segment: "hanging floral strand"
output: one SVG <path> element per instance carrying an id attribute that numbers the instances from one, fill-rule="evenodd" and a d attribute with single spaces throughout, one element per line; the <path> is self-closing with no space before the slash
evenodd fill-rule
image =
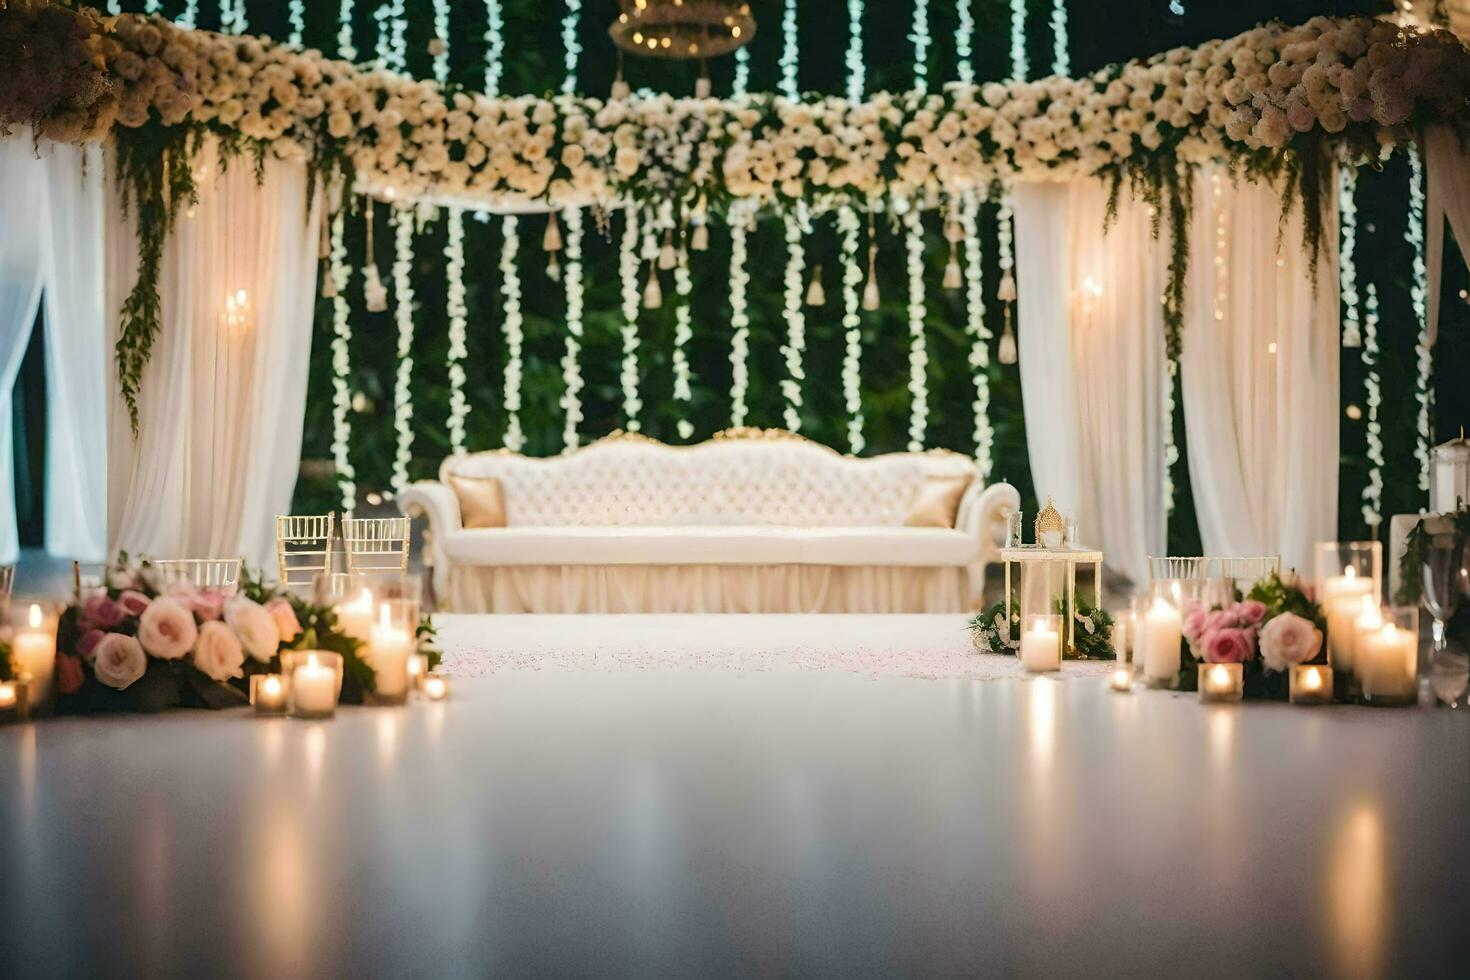
<path id="1" fill-rule="evenodd" d="M 735 51 L 735 68 L 732 89 L 733 96 L 737 98 L 745 96 L 748 90 L 749 80 L 749 50 L 743 46 Z"/>
<path id="2" fill-rule="evenodd" d="M 449 47 L 450 19 L 449 0 L 433 0 L 433 13 L 434 35 L 430 49 L 433 56 L 433 71 L 435 79 L 443 86 L 449 82 Z"/>
<path id="3" fill-rule="evenodd" d="M 1364 309 L 1362 359 L 1365 369 L 1365 381 L 1367 414 L 1366 435 L 1366 455 L 1370 465 L 1367 482 L 1362 492 L 1363 505 L 1362 512 L 1366 524 L 1375 532 L 1382 519 L 1382 470 L 1385 463 L 1379 409 L 1382 403 L 1379 372 L 1379 349 L 1377 341 L 1377 326 L 1379 318 L 1378 298 L 1375 283 L 1369 281 L 1366 285 L 1366 296 Z"/>
<path id="4" fill-rule="evenodd" d="M 485 41 L 484 90 L 486 96 L 493 99 L 499 96 L 503 65 L 503 16 L 501 0 L 485 0 L 487 23 L 486 31 L 483 36 Z"/>
<path id="5" fill-rule="evenodd" d="M 1012 319 L 1012 305 L 1018 295 L 1014 274 L 1013 235 L 1013 212 L 1008 197 L 1003 194 L 1000 201 L 997 218 L 998 263 L 1001 275 L 997 290 L 997 297 L 1002 304 L 1004 323 L 1002 335 L 998 345 L 997 358 L 1001 365 L 1014 365 L 1017 361 L 1017 346 Z"/>
<path id="6" fill-rule="evenodd" d="M 928 0 L 915 0 L 910 39 L 914 46 L 913 90 L 920 95 L 926 94 L 928 90 L 927 57 L 931 40 L 928 22 Z"/>
<path id="7" fill-rule="evenodd" d="M 577 90 L 577 77 L 579 57 L 582 49 L 578 36 L 582 5 L 581 0 L 566 0 L 566 12 L 561 21 L 561 34 L 564 50 L 564 62 L 565 74 L 560 90 L 565 94 L 574 94 Z"/>
<path id="8" fill-rule="evenodd" d="M 1067 77 L 1070 73 L 1068 18 L 1065 0 L 1054 0 L 1051 18 L 1051 25 L 1053 32 L 1053 74 Z"/>
<path id="9" fill-rule="evenodd" d="M 837 211 L 837 227 L 841 237 L 843 315 L 842 322 L 845 333 L 845 350 L 842 373 L 844 400 L 848 418 L 847 425 L 849 452 L 859 456 L 865 447 L 864 422 L 862 411 L 860 370 L 861 366 L 862 343 L 860 305 L 860 287 L 863 281 L 863 269 L 859 259 L 861 221 L 855 210 L 849 205 L 843 205 Z"/>
<path id="10" fill-rule="evenodd" d="M 305 5 L 304 0 L 290 0 L 288 7 L 288 20 L 289 24 L 288 43 L 293 46 L 299 47 L 302 43 L 305 26 Z"/>
<path id="11" fill-rule="evenodd" d="M 394 391 L 394 427 L 397 433 L 396 449 L 391 486 L 394 493 L 400 493 L 408 484 L 413 436 L 412 427 L 412 385 L 414 318 L 414 293 L 411 278 L 413 264 L 414 218 L 412 212 L 404 210 L 395 213 L 395 259 L 393 267 L 394 291 L 394 314 L 397 330 L 397 367 Z"/>
<path id="12" fill-rule="evenodd" d="M 1415 146 L 1411 141 L 1408 145 L 1408 156 L 1411 169 L 1410 186 L 1410 207 L 1405 239 L 1413 248 L 1412 273 L 1410 296 L 1418 332 L 1415 350 L 1417 371 L 1416 396 L 1418 402 L 1416 456 L 1420 464 L 1419 488 L 1424 491 L 1429 490 L 1429 475 L 1433 390 L 1431 382 L 1432 356 L 1428 327 L 1426 306 L 1428 293 L 1427 268 L 1425 248 L 1425 201 L 1423 164 Z"/>
<path id="13" fill-rule="evenodd" d="M 1341 230 L 1341 237 L 1339 253 L 1340 295 L 1342 306 L 1342 346 L 1346 348 L 1357 348 L 1362 344 L 1358 312 L 1359 296 L 1357 292 L 1355 258 L 1356 235 L 1355 170 L 1345 165 L 1340 165 L 1338 170 L 1337 191 Z"/>
<path id="14" fill-rule="evenodd" d="M 789 99 L 795 100 L 799 97 L 798 76 L 798 47 L 797 0 L 785 0 L 782 24 L 783 36 L 783 45 L 779 61 L 781 72 L 780 92 Z"/>
<path id="15" fill-rule="evenodd" d="M 960 218 L 964 239 L 967 332 L 972 336 L 969 358 L 975 392 L 973 403 L 975 456 L 981 477 L 988 478 L 992 469 L 993 429 L 988 417 L 989 393 L 989 344 L 992 334 L 985 321 L 982 242 L 978 230 L 979 202 L 977 195 L 972 191 L 966 193 L 961 203 Z"/>
<path id="16" fill-rule="evenodd" d="M 350 461 L 350 445 L 351 427 L 349 413 L 352 405 L 350 347 L 352 332 L 350 324 L 350 306 L 347 295 L 351 272 L 345 244 L 345 206 L 332 218 L 329 260 L 329 273 L 335 291 L 332 297 L 333 337 L 331 345 L 333 377 L 333 438 L 331 447 L 338 486 L 342 496 L 342 511 L 350 514 L 356 506 L 355 471 Z"/>
<path id="17" fill-rule="evenodd" d="M 353 41 L 353 24 L 354 0 L 341 0 L 339 10 L 339 29 L 337 37 L 337 50 L 340 58 L 350 61 L 357 61 L 357 50 Z"/>
<path id="18" fill-rule="evenodd" d="M 525 443 L 519 414 L 521 407 L 521 389 L 523 372 L 522 357 L 523 342 L 521 302 L 521 287 L 517 265 L 518 243 L 518 218 L 512 214 L 502 217 L 503 240 L 499 267 L 502 275 L 503 319 L 503 332 L 507 354 L 504 376 L 503 403 L 507 418 L 503 446 L 513 452 L 520 452 Z"/>
<path id="19" fill-rule="evenodd" d="M 786 428 L 792 432 L 799 432 L 801 425 L 800 411 L 803 405 L 802 387 L 804 383 L 805 319 L 803 300 L 805 254 L 802 237 L 810 231 L 809 216 L 804 202 L 798 202 L 784 217 L 785 235 L 788 255 L 784 283 L 784 317 L 787 327 L 786 343 L 781 347 L 787 375 L 780 383 L 785 403 L 783 416 Z"/>
<path id="20" fill-rule="evenodd" d="M 690 439 L 694 432 L 694 426 L 687 416 L 687 411 L 692 401 L 691 374 L 690 364 L 687 354 L 687 346 L 692 338 L 691 308 L 692 278 L 690 271 L 688 250 L 682 242 L 678 248 L 674 276 L 676 297 L 674 346 L 672 362 L 673 372 L 673 397 L 678 415 L 676 426 L 680 439 Z"/>
<path id="21" fill-rule="evenodd" d="M 909 357 L 911 406 L 908 451 L 921 452 L 925 447 L 928 417 L 928 399 L 927 376 L 928 356 L 924 330 L 926 310 L 925 302 L 924 267 L 924 235 L 920 213 L 916 207 L 911 206 L 905 218 L 908 283 L 908 320 L 910 339 Z"/>
<path id="22" fill-rule="evenodd" d="M 465 393 L 466 375 L 464 364 L 467 357 L 467 317 L 466 290 L 463 275 L 465 267 L 464 240 L 464 215 L 461 208 L 451 207 L 448 214 L 447 241 L 445 250 L 447 287 L 446 294 L 446 310 L 448 318 L 448 343 L 447 370 L 450 384 L 448 430 L 452 454 L 459 455 L 466 451 L 466 432 L 465 421 L 470 409 Z"/>
<path id="23" fill-rule="evenodd" d="M 958 0 L 957 7 L 958 22 L 955 37 L 956 46 L 957 78 L 963 83 L 967 85 L 974 83 L 974 73 L 972 61 L 973 46 L 972 41 L 975 26 L 972 9 L 972 0 Z"/>
<path id="24" fill-rule="evenodd" d="M 198 0 L 186 0 L 184 9 L 175 21 L 179 26 L 191 30 L 196 29 L 198 18 Z M 121 5 L 109 3 L 110 13 L 112 7 Z"/>
<path id="25" fill-rule="evenodd" d="M 1010 50 L 1012 73 L 1012 80 L 1025 81 L 1029 70 L 1028 56 L 1026 50 L 1026 32 L 1027 0 L 1011 0 L 1010 6 L 1011 10 Z"/>
<path id="26" fill-rule="evenodd" d="M 641 428 L 640 416 L 642 403 L 639 397 L 638 320 L 640 297 L 638 274 L 640 266 L 638 249 L 640 236 L 638 209 L 630 203 L 624 210 L 625 224 L 620 244 L 619 261 L 623 323 L 621 327 L 622 351 L 620 378 L 623 399 L 624 427 L 627 431 L 636 432 Z"/>
<path id="27" fill-rule="evenodd" d="M 566 336 L 562 364 L 564 393 L 560 403 L 565 415 L 563 438 L 565 450 L 574 450 L 579 444 L 579 429 L 584 416 L 580 394 L 585 385 L 580 370 L 580 355 L 584 333 L 584 292 L 582 259 L 583 215 L 580 208 L 567 208 L 562 214 L 565 236 L 564 243 L 565 265 L 563 273 L 566 303 Z"/>
<path id="28" fill-rule="evenodd" d="M 750 280 L 747 270 L 748 224 L 752 215 L 743 207 L 732 208 L 729 218 L 731 249 L 729 282 L 732 336 L 730 359 L 732 368 L 731 405 L 731 425 L 738 428 L 745 424 L 747 414 L 749 321 L 747 307 L 747 290 Z"/>
<path id="29" fill-rule="evenodd" d="M 864 0 L 848 0 L 847 6 L 849 21 L 849 40 L 845 55 L 846 81 L 846 95 L 849 102 L 858 103 L 863 100 L 865 93 L 865 72 L 862 22 L 864 7 Z"/>

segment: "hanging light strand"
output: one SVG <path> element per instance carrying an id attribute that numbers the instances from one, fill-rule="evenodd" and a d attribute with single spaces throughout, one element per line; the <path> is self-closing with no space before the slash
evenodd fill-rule
<path id="1" fill-rule="evenodd" d="M 353 31 L 354 0 L 340 0 L 339 13 L 338 17 L 339 27 L 337 38 L 337 50 L 340 58 L 354 62 L 357 58 L 357 50 L 354 44 Z"/>
<path id="2" fill-rule="evenodd" d="M 397 329 L 397 366 L 394 391 L 394 425 L 397 435 L 391 487 L 396 495 L 408 486 L 413 437 L 412 424 L 412 384 L 414 321 L 414 293 L 411 276 L 414 257 L 414 217 L 410 211 L 398 211 L 395 217 L 395 260 L 393 266 L 394 292 L 394 316 Z"/>
<path id="3" fill-rule="evenodd" d="M 779 61 L 781 71 L 780 92 L 789 99 L 795 100 L 799 97 L 798 76 L 798 63 L 799 59 L 797 15 L 797 0 L 785 0 L 782 23 L 783 37 L 783 45 Z"/>
<path id="4" fill-rule="evenodd" d="M 448 319 L 448 340 L 447 371 L 450 384 L 448 430 L 452 454 L 458 455 L 465 451 L 466 439 L 465 421 L 469 411 L 465 390 L 466 376 L 464 364 L 467 357 L 467 311 L 464 275 L 465 264 L 464 241 L 464 215 L 462 209 L 453 206 L 448 210 L 446 246 L 444 253 L 446 260 L 446 311 Z"/>
<path id="5" fill-rule="evenodd" d="M 805 203 L 798 201 L 794 209 L 784 216 L 785 234 L 788 255 L 784 283 L 784 317 L 787 327 L 786 343 L 781 347 L 787 375 L 780 383 L 785 403 L 783 416 L 786 428 L 792 432 L 799 432 L 801 425 L 800 411 L 803 406 L 804 362 L 805 340 L 804 285 L 805 252 L 802 237 L 810 231 L 809 217 Z"/>
<path id="6" fill-rule="evenodd" d="M 577 90 L 577 78 L 579 58 L 582 50 L 578 37 L 582 8 L 581 0 L 566 0 L 566 12 L 561 21 L 561 33 L 564 51 L 564 64 L 565 74 L 560 90 L 566 94 L 574 94 Z"/>
<path id="7" fill-rule="evenodd" d="M 730 270 L 729 281 L 732 336 L 730 359 L 732 368 L 731 403 L 731 425 L 738 428 L 745 424 L 747 414 L 749 321 L 747 302 L 747 291 L 750 279 L 746 266 L 748 257 L 748 225 L 751 215 L 745 208 L 737 205 L 731 212 L 728 219 L 731 237 Z"/>
<path id="8" fill-rule="evenodd" d="M 1362 358 L 1365 370 L 1366 432 L 1366 455 L 1369 462 L 1368 480 L 1362 492 L 1364 521 L 1375 532 L 1382 519 L 1383 468 L 1385 463 L 1379 410 L 1382 402 L 1379 369 L 1379 349 L 1377 339 L 1379 312 L 1376 285 L 1369 280 L 1365 288 Z"/>
<path id="9" fill-rule="evenodd" d="M 865 447 L 861 392 L 861 365 L 862 343 L 860 305 L 860 291 L 864 273 L 859 257 L 861 221 L 853 207 L 844 204 L 837 211 L 837 227 L 839 231 L 842 267 L 843 326 L 845 333 L 845 349 L 842 373 L 843 390 L 847 419 L 849 452 L 859 456 Z"/>
<path id="10" fill-rule="evenodd" d="M 904 221 L 907 227 L 906 243 L 908 282 L 908 321 L 910 340 L 909 364 L 910 368 L 909 390 L 911 397 L 908 450 L 916 453 L 924 449 L 928 422 L 927 351 L 924 328 L 926 312 L 923 274 L 924 268 L 924 241 L 921 217 L 917 207 L 911 205 Z"/>
<path id="11" fill-rule="evenodd" d="M 1026 48 L 1026 32 L 1027 0 L 1011 0 L 1010 50 L 1012 78 L 1019 81 L 1026 80 L 1029 70 L 1028 58 Z"/>
<path id="12" fill-rule="evenodd" d="M 676 428 L 680 438 L 686 440 L 692 437 L 695 429 L 687 414 L 692 402 L 691 370 L 686 348 L 692 337 L 691 309 L 692 279 L 689 264 L 688 248 L 681 242 L 678 248 L 674 275 L 676 299 L 674 345 L 672 361 L 673 373 L 673 397 L 677 414 Z"/>
<path id="13" fill-rule="evenodd" d="M 864 0 L 848 0 L 847 6 L 849 21 L 849 38 L 845 55 L 846 81 L 846 96 L 849 102 L 858 103 L 863 101 L 866 87 L 862 22 L 864 7 Z"/>
<path id="14" fill-rule="evenodd" d="M 1356 171 L 1349 166 L 1339 165 L 1337 176 L 1337 192 L 1341 229 L 1341 237 L 1339 253 L 1340 297 L 1342 306 L 1342 345 L 1346 348 L 1357 348 L 1362 344 L 1358 311 L 1359 303 L 1355 258 L 1357 215 L 1355 199 Z"/>
<path id="15" fill-rule="evenodd" d="M 1051 19 L 1051 25 L 1053 32 L 1053 75 L 1066 76 L 1070 74 L 1069 38 L 1068 33 L 1068 17 L 1065 0 L 1053 0 Z"/>
<path id="16" fill-rule="evenodd" d="M 350 306 L 347 295 L 351 272 L 345 244 L 345 206 L 332 218 L 329 259 L 329 269 L 335 293 L 332 298 L 333 338 L 331 345 L 333 377 L 333 438 L 331 447 L 338 486 L 342 496 L 341 506 L 344 513 L 352 513 L 356 504 L 355 471 L 350 461 L 350 442 L 351 432 L 350 413 L 352 405 L 350 343 L 352 336 L 350 321 Z"/>
<path id="17" fill-rule="evenodd" d="M 957 7 L 958 22 L 955 35 L 957 76 L 962 83 L 968 85 L 974 83 L 973 54 L 973 36 L 975 27 L 972 8 L 972 0 L 958 0 Z"/>
<path id="18" fill-rule="evenodd" d="M 625 430 L 635 432 L 641 428 L 640 416 L 642 403 L 639 397 L 638 318 L 640 299 L 639 278 L 639 215 L 636 206 L 630 203 L 624 208 L 625 220 L 624 230 L 620 241 L 619 262 L 623 322 L 621 326 L 622 352 L 620 374 Z"/>
<path id="19" fill-rule="evenodd" d="M 518 248 L 518 218 L 512 214 L 502 217 L 503 239 L 499 266 L 502 276 L 503 319 L 502 326 L 507 356 L 503 378 L 503 402 L 506 418 L 503 447 L 513 452 L 520 452 L 525 443 L 520 418 L 523 371 L 522 358 L 524 338 L 521 305 L 521 287 L 517 262 Z"/>
<path id="20" fill-rule="evenodd" d="M 485 41 L 484 90 L 487 97 L 494 98 L 499 97 L 503 66 L 504 41 L 503 34 L 503 14 L 501 0 L 485 0 L 487 23 L 486 30 L 483 36 Z"/>
<path id="21" fill-rule="evenodd" d="M 749 64 L 750 58 L 748 48 L 743 46 L 735 51 L 735 67 L 732 88 L 733 97 L 740 98 L 745 96 L 748 90 L 750 69 Z"/>
<path id="22" fill-rule="evenodd" d="M 928 76 L 927 65 L 928 49 L 931 42 L 928 19 L 928 0 L 914 0 L 914 9 L 910 39 L 914 46 L 913 83 L 913 90 L 922 96 L 928 92 Z"/>
<path id="23" fill-rule="evenodd" d="M 973 402 L 975 457 L 982 478 L 987 478 L 991 473 L 994 432 L 987 414 L 990 398 L 989 381 L 989 344 L 992 334 L 985 321 L 982 242 L 978 231 L 979 197 L 972 191 L 966 194 L 961 202 L 960 215 L 965 247 L 965 263 L 964 267 L 967 329 L 972 341 L 969 359 L 975 393 Z"/>
<path id="24" fill-rule="evenodd" d="M 1404 238 L 1413 248 L 1412 273 L 1410 296 L 1418 332 L 1415 349 L 1417 370 L 1416 397 L 1418 404 L 1416 427 L 1417 438 L 1415 456 L 1420 463 L 1419 488 L 1427 492 L 1429 488 L 1431 428 L 1433 406 L 1432 369 L 1432 350 L 1428 331 L 1427 310 L 1428 284 L 1425 245 L 1425 210 L 1424 169 L 1416 146 L 1411 142 L 1408 147 L 1408 156 L 1411 168 L 1409 216 Z"/>
<path id="25" fill-rule="evenodd" d="M 581 209 L 573 207 L 560 212 L 565 230 L 564 245 L 565 265 L 563 275 L 566 304 L 566 334 L 562 365 L 564 388 L 561 404 L 564 414 L 563 444 L 566 451 L 574 450 L 579 444 L 579 431 L 583 416 L 581 394 L 584 384 L 580 368 L 580 356 L 584 331 L 584 293 L 582 251 L 584 221 Z"/>

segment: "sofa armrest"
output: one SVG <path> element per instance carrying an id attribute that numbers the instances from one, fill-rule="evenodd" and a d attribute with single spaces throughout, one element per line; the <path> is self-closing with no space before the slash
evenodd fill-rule
<path id="1" fill-rule="evenodd" d="M 457 497 L 449 486 L 435 481 L 420 481 L 412 484 L 399 495 L 398 502 L 404 513 L 411 518 L 425 516 L 428 523 L 424 539 L 424 562 L 431 570 L 435 598 L 441 605 L 446 602 L 449 594 L 448 576 L 450 564 L 447 554 L 448 537 L 462 529 L 462 521 Z"/>
<path id="2" fill-rule="evenodd" d="M 969 567 L 970 587 L 970 601 L 978 609 L 982 604 L 986 565 L 999 559 L 1000 550 L 1005 540 L 1006 526 L 1010 516 L 1020 507 L 1019 493 L 1012 485 L 1003 482 L 984 486 L 977 479 L 965 493 L 957 514 L 956 528 L 976 537 L 980 543 L 977 561 Z"/>

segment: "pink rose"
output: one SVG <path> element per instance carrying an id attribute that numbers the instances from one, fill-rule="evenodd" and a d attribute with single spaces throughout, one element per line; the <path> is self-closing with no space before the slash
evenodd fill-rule
<path id="1" fill-rule="evenodd" d="M 1203 607 L 1195 606 L 1186 615 L 1183 622 L 1183 632 L 1190 642 L 1196 644 L 1200 642 L 1205 630 L 1205 624 L 1208 616 L 1207 612 Z"/>
<path id="2" fill-rule="evenodd" d="M 1265 605 L 1259 601 L 1247 600 L 1238 604 L 1236 608 L 1237 614 L 1243 624 L 1252 626 L 1260 623 L 1264 618 L 1266 611 Z"/>
<path id="3" fill-rule="evenodd" d="M 269 662 L 276 654 L 279 647 L 280 637 L 276 620 L 269 610 L 245 596 L 239 596 L 230 600 L 224 610 L 225 622 L 239 640 L 244 650 L 254 659 L 261 662 Z"/>
<path id="4" fill-rule="evenodd" d="M 1315 658 L 1322 646 L 1322 634 L 1311 621 L 1291 613 L 1282 613 L 1268 622 L 1261 630 L 1260 643 L 1263 662 L 1266 667 L 1274 671 L 1283 671 L 1289 666 L 1308 662 Z"/>
<path id="5" fill-rule="evenodd" d="M 134 590 L 124 590 L 116 602 L 127 615 L 136 617 L 141 615 L 148 607 L 151 601 L 145 594 Z"/>
<path id="6" fill-rule="evenodd" d="M 197 635 L 197 629 L 193 614 L 183 605 L 174 599 L 163 597 L 151 603 L 139 619 L 138 638 L 144 649 L 150 654 L 161 659 L 172 660 L 181 658 L 193 648 Z"/>
<path id="7" fill-rule="evenodd" d="M 119 625 L 124 617 L 122 608 L 105 593 L 97 592 L 83 600 L 80 617 L 80 622 L 84 629 L 98 628 L 107 630 Z"/>
<path id="8" fill-rule="evenodd" d="M 222 682 L 230 678 L 243 676 L 242 667 L 244 660 L 244 652 L 239 641 L 229 627 L 219 621 L 208 621 L 199 630 L 193 653 L 194 666 L 214 680 Z"/>
<path id="9" fill-rule="evenodd" d="M 216 591 L 198 588 L 188 581 L 177 581 L 169 584 L 165 594 L 189 609 L 203 622 L 220 619 L 224 603 L 224 596 Z"/>
<path id="10" fill-rule="evenodd" d="M 1228 614 L 1223 610 L 1216 609 L 1209 612 L 1206 617 L 1205 624 L 1203 632 L 1213 632 L 1222 628 L 1233 626 L 1234 624 Z"/>
<path id="11" fill-rule="evenodd" d="M 303 631 L 293 607 L 288 599 L 280 597 L 269 601 L 265 607 L 274 617 L 281 642 L 289 643 L 295 640 Z"/>
<path id="12" fill-rule="evenodd" d="M 1252 656 L 1252 637 L 1250 631 L 1233 628 L 1223 628 L 1210 633 L 1203 646 L 1205 661 L 1212 663 L 1243 663 Z"/>
<path id="13" fill-rule="evenodd" d="M 147 656 L 136 638 L 118 633 L 107 633 L 96 645 L 94 660 L 94 673 L 100 682 L 118 690 L 124 690 L 141 677 L 147 669 Z"/>
<path id="14" fill-rule="evenodd" d="M 85 679 L 81 662 L 78 657 L 64 653 L 57 653 L 55 665 L 55 675 L 57 687 L 61 694 L 71 694 L 80 689 Z"/>
<path id="15" fill-rule="evenodd" d="M 97 646 L 106 634 L 102 630 L 92 629 L 83 634 L 78 642 L 77 653 L 86 662 L 91 663 Z"/>

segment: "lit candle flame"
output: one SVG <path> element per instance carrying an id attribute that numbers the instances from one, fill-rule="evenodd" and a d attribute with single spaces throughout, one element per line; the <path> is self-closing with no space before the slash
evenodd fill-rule
<path id="1" fill-rule="evenodd" d="M 29 625 L 31 629 L 39 629 L 42 622 L 42 613 L 39 605 L 35 604 L 31 604 L 29 608 L 28 617 Z"/>
<path id="2" fill-rule="evenodd" d="M 1319 690 L 1322 682 L 1320 672 L 1314 668 L 1304 672 L 1303 679 L 1303 684 L 1306 690 L 1311 691 Z"/>

